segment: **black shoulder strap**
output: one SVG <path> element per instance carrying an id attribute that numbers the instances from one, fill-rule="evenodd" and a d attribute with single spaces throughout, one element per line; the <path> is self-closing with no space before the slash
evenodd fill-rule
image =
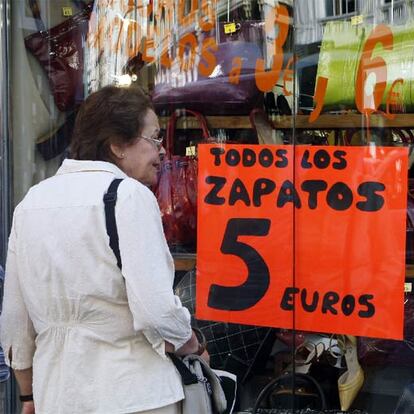
<path id="1" fill-rule="evenodd" d="M 198 383 L 198 379 L 196 375 L 191 372 L 190 370 L 179 357 L 172 353 L 168 353 L 168 355 L 172 361 L 182 378 L 183 385 L 187 385 L 196 384 Z"/>
<path id="2" fill-rule="evenodd" d="M 109 244 L 117 259 L 117 264 L 122 272 L 122 264 L 120 255 L 119 242 L 115 213 L 115 207 L 117 199 L 117 189 L 122 180 L 123 179 L 114 179 L 111 183 L 103 199 L 105 206 L 105 210 L 106 230 L 110 240 Z M 197 376 L 191 372 L 189 368 L 175 355 L 169 352 L 169 356 L 181 376 L 184 385 L 196 384 L 198 381 Z"/>
<path id="3" fill-rule="evenodd" d="M 109 244 L 115 255 L 117 260 L 117 264 L 122 272 L 122 265 L 119 247 L 119 241 L 117 228 L 115 214 L 115 207 L 117 199 L 117 193 L 118 187 L 122 180 L 123 179 L 114 179 L 111 183 L 106 193 L 103 198 L 105 206 L 105 213 L 106 227 L 107 233 L 109 237 Z"/>

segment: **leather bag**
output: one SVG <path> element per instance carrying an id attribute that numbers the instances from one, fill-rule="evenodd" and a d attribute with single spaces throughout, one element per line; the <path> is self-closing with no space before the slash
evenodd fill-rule
<path id="1" fill-rule="evenodd" d="M 190 115 L 196 117 L 199 123 L 201 130 L 200 141 L 208 141 L 210 135 L 204 117 L 197 112 L 186 109 L 179 112 L 174 112 L 170 118 L 167 126 L 166 137 L 166 154 L 162 162 L 159 180 L 154 192 L 158 201 L 162 217 L 166 239 L 170 246 L 185 246 L 194 247 L 196 240 L 197 204 L 197 157 L 194 155 L 190 156 L 174 155 L 174 140 L 177 120 L 184 115 Z"/>
<path id="2" fill-rule="evenodd" d="M 257 89 L 255 78 L 255 64 L 257 59 L 262 57 L 261 51 L 256 44 L 244 41 L 235 40 L 221 43 L 215 52 L 216 64 L 214 71 L 210 76 L 204 76 L 196 70 L 191 72 L 192 76 L 188 81 L 184 79 L 176 85 L 171 81 L 185 75 L 178 70 L 161 68 L 158 70 L 165 73 L 161 78 L 168 79 L 156 84 L 152 97 L 155 108 L 158 112 L 165 110 L 171 111 L 180 107 L 184 107 L 201 112 L 206 115 L 218 115 L 222 114 L 231 115 L 239 115 L 248 114 L 252 108 L 262 106 L 263 100 L 263 93 Z M 239 79 L 237 84 L 230 82 L 234 58 L 241 58 L 241 67 Z"/>
<path id="3" fill-rule="evenodd" d="M 92 3 L 81 2 L 83 9 L 79 12 L 56 26 L 47 30 L 41 18 L 37 0 L 28 0 L 39 32 L 31 34 L 25 38 L 25 46 L 35 57 L 45 71 L 49 80 L 50 89 L 55 101 L 56 105 L 60 111 L 69 111 L 84 100 L 84 89 L 83 78 L 84 58 L 83 53 L 85 40 L 87 35 L 89 18 L 92 10 L 93 1 Z"/>
<path id="4" fill-rule="evenodd" d="M 192 69 L 184 71 L 180 69 L 178 65 L 174 65 L 170 68 L 165 68 L 159 62 L 153 94 L 153 102 L 157 111 L 171 111 L 177 108 L 184 107 L 198 111 L 206 115 L 247 115 L 253 107 L 262 107 L 264 95 L 256 86 L 255 75 L 256 60 L 263 58 L 263 49 L 265 42 L 264 21 L 240 19 L 239 9 L 231 11 L 228 4 L 227 19 L 233 23 L 233 29 L 227 34 L 225 28 L 228 23 L 216 21 L 214 29 L 207 33 L 194 33 L 198 46 Z M 202 45 L 206 38 L 214 39 L 217 47 L 216 51 L 211 47 L 206 50 L 216 59 L 213 72 L 206 76 L 200 73 L 198 65 L 206 62 L 199 55 L 203 54 Z M 174 56 L 173 51 L 183 46 L 179 42 L 170 46 L 170 55 Z M 235 72 L 234 67 L 240 67 L 238 81 L 234 76 Z M 184 51 L 183 59 L 192 59 L 188 51 Z M 177 38 L 182 37 L 186 33 L 177 33 Z"/>
<path id="5" fill-rule="evenodd" d="M 258 408 L 264 405 L 266 406 L 261 408 L 291 409 L 295 406 L 295 409 L 318 409 L 322 411 L 327 408 L 326 398 L 324 392 L 318 382 L 311 376 L 307 374 L 295 373 L 289 373 L 278 377 L 266 385 L 259 394 L 252 409 L 253 414 L 259 413 Z"/>

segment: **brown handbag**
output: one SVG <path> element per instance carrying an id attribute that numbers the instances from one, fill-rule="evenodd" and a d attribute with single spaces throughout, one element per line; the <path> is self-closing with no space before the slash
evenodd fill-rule
<path id="1" fill-rule="evenodd" d="M 93 2 L 79 1 L 83 10 L 54 27 L 47 30 L 41 18 L 39 6 L 37 0 L 29 0 L 29 4 L 39 32 L 31 34 L 25 38 L 25 46 L 36 58 L 46 73 L 49 80 L 50 89 L 55 101 L 56 105 L 60 111 L 69 111 L 82 102 L 84 98 L 83 72 L 84 64 L 83 47 L 87 35 L 89 18 L 93 7 Z"/>

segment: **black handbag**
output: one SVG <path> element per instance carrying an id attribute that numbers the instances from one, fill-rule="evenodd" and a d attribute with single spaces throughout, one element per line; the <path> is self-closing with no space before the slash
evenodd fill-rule
<path id="1" fill-rule="evenodd" d="M 325 394 L 319 382 L 311 375 L 299 373 L 287 373 L 276 378 L 266 385 L 259 394 L 252 409 L 241 412 L 244 414 L 310 414 L 369 414 L 365 411 L 359 410 L 342 411 L 338 409 L 328 409 Z"/>
<path id="2" fill-rule="evenodd" d="M 259 408 L 284 409 L 304 409 L 323 410 L 327 409 L 327 405 L 325 395 L 319 383 L 311 376 L 307 374 L 297 373 L 289 373 L 278 377 L 265 386 L 258 396 L 252 410 L 252 414 L 257 414 Z"/>

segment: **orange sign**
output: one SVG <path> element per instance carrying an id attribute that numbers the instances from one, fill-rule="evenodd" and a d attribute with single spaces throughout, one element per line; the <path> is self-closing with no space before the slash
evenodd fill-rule
<path id="1" fill-rule="evenodd" d="M 234 145 L 206 145 L 199 145 L 197 292 L 196 316 L 201 319 L 265 326 L 398 339 L 403 337 L 403 304 L 405 269 L 405 243 L 407 176 L 407 149 L 386 147 L 345 147 Z"/>

